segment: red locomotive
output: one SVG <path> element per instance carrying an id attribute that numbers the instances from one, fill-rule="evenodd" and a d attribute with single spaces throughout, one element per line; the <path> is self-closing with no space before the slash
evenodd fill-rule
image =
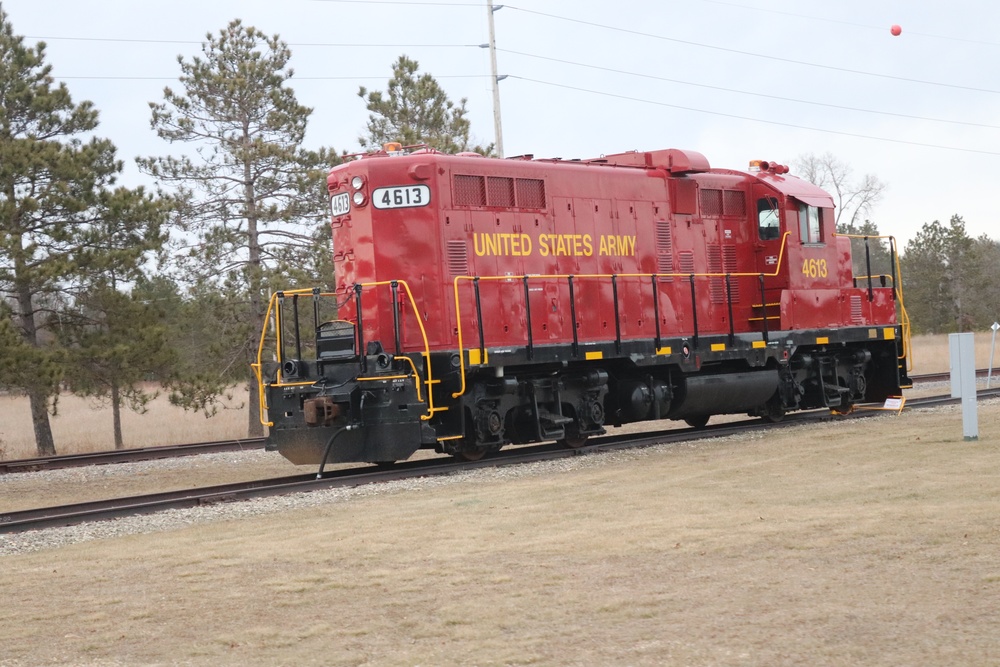
<path id="1" fill-rule="evenodd" d="M 788 411 L 824 407 L 844 411 L 856 403 L 882 401 L 909 385 L 906 364 L 907 335 L 894 263 L 883 275 L 853 276 L 850 239 L 835 234 L 832 199 L 824 190 L 787 174 L 787 167 L 761 162 L 749 172 L 712 168 L 700 153 L 675 149 L 624 153 L 586 160 L 487 158 L 474 154 L 447 155 L 427 148 L 406 153 L 395 147 L 340 164 L 328 175 L 336 291 L 300 290 L 275 294 L 260 353 L 273 348 L 274 360 L 255 363 L 270 447 L 296 463 L 401 461 L 422 447 L 472 460 L 506 445 L 552 440 L 576 447 L 608 425 L 669 418 L 702 427 L 715 414 L 746 413 L 777 421 Z"/>

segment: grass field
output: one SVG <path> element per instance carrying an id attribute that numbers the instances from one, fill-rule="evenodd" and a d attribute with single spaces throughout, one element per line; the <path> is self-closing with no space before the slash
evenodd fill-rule
<path id="1" fill-rule="evenodd" d="M 202 414 L 186 412 L 173 406 L 162 395 L 152 403 L 147 414 L 140 415 L 123 411 L 123 429 L 126 447 L 150 446 L 245 437 L 247 432 L 247 391 L 237 387 L 228 408 L 211 418 L 205 418 Z M 111 412 L 109 407 L 70 395 L 60 397 L 58 415 L 51 419 L 57 451 L 62 454 L 113 449 Z M 27 400 L 21 396 L 0 396 L 0 458 L 12 459 L 36 456 L 34 437 Z M 914 374 L 947 371 L 949 367 L 948 338 L 944 335 L 915 337 L 913 343 Z M 976 359 L 978 368 L 986 368 L 990 359 L 991 333 L 976 333 Z"/>
<path id="2" fill-rule="evenodd" d="M 963 441 L 961 413 L 954 407 L 783 429 L 750 439 L 721 439 L 619 454 L 576 457 L 565 467 L 518 467 L 498 476 L 444 478 L 418 489 L 359 492 L 350 499 L 299 511 L 191 526 L 160 533 L 99 540 L 0 559 L 0 627 L 4 627 L 0 665 L 246 665 L 417 666 L 611 665 L 756 666 L 925 665 L 974 667 L 1000 665 L 1000 446 L 1000 402 L 980 405 L 980 441 Z"/>

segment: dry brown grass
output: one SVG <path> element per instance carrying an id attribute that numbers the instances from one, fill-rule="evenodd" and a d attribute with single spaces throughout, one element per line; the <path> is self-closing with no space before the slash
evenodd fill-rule
<path id="1" fill-rule="evenodd" d="M 1000 662 L 1000 514 L 1000 403 L 980 407 L 980 441 L 963 442 L 961 414 L 951 408 L 782 430 L 754 440 L 718 440 L 602 458 L 573 471 L 500 480 L 456 479 L 445 486 L 366 497 L 301 512 L 191 527 L 167 533 L 105 540 L 3 559 L 0 575 L 4 645 L 0 665 L 58 664 L 301 665 L 994 665 Z"/>
<path id="2" fill-rule="evenodd" d="M 912 346 L 913 374 L 947 372 L 950 367 L 949 342 L 948 334 L 916 336 L 912 338 Z M 992 332 L 974 332 L 974 340 L 976 368 L 980 369 L 989 367 L 992 344 Z M 995 366 L 1000 364 L 1000 353 L 997 353 L 993 361 Z M 993 375 L 997 375 L 996 367 Z"/>
<path id="3" fill-rule="evenodd" d="M 122 410 L 123 435 L 126 447 L 140 447 L 239 438 L 247 435 L 247 392 L 245 388 L 232 389 L 232 399 L 224 401 L 227 407 L 209 419 L 200 412 L 187 412 L 170 404 L 165 395 L 161 395 L 148 405 L 148 412 L 141 415 L 128 410 Z M 50 418 L 57 453 L 64 454 L 114 449 L 112 415 L 110 405 L 64 393 L 59 399 L 57 415 Z M 22 396 L 0 395 L 0 458 L 13 459 L 33 457 L 37 455 L 28 399 Z"/>

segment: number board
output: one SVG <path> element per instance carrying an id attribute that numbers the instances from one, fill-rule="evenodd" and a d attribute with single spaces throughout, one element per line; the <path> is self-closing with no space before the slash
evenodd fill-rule
<path id="1" fill-rule="evenodd" d="M 347 193 L 341 193 L 331 196 L 330 200 L 331 204 L 331 210 L 334 217 L 342 216 L 348 214 L 350 210 L 350 195 Z"/>
<path id="2" fill-rule="evenodd" d="M 421 185 L 384 187 L 375 189 L 372 195 L 372 202 L 376 209 L 390 209 L 426 206 L 430 204 L 431 194 L 429 186 L 420 184 Z"/>

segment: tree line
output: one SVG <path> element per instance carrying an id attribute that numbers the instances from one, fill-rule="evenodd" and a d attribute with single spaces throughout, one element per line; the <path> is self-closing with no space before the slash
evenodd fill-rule
<path id="1" fill-rule="evenodd" d="M 122 447 L 121 409 L 141 411 L 162 390 L 175 404 L 212 415 L 231 386 L 244 383 L 257 392 L 248 367 L 255 358 L 269 293 L 276 289 L 317 286 L 332 289 L 325 175 L 344 156 L 332 147 L 309 149 L 303 145 L 312 109 L 299 104 L 292 86 L 291 52 L 285 41 L 234 20 L 217 34 L 208 34 L 197 57 L 178 56 L 178 87 L 165 87 L 162 100 L 150 102 L 150 128 L 169 146 L 164 155 L 136 158 L 138 168 L 156 184 L 154 191 L 117 185 L 124 166 L 112 141 L 98 137 L 98 111 L 89 101 L 74 102 L 66 84 L 55 82 L 45 58 L 45 44 L 25 45 L 0 7 L 0 389 L 28 396 L 39 456 L 57 453 L 48 417 L 57 414 L 59 396 L 64 390 L 110 403 L 116 447 Z M 962 218 L 955 215 L 948 225 L 928 222 L 900 254 L 907 306 L 916 332 L 941 332 L 986 327 L 993 321 L 997 244 L 986 237 L 968 238 Z M 464 99 L 454 104 L 435 79 L 404 54 L 395 62 L 385 91 L 357 91 L 370 116 L 360 147 L 375 147 L 389 141 L 428 145 L 447 152 L 474 151 L 489 155 L 494 147 L 474 142 Z M 869 237 L 869 266 L 857 264 L 864 253 L 855 239 L 855 272 L 889 273 L 894 254 L 867 216 L 886 188 L 874 175 L 854 179 L 849 166 L 828 155 L 800 157 L 797 173 L 834 193 L 839 231 Z M 262 434 L 257 401 L 249 400 L 248 435 Z"/>

